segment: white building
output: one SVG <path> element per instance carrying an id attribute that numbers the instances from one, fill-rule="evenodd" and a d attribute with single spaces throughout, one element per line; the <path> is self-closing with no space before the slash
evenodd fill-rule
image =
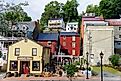
<path id="1" fill-rule="evenodd" d="M 114 31 L 113 26 L 87 26 L 87 27 L 86 31 L 84 35 L 84 39 L 85 43 L 84 41 L 83 54 L 85 58 L 87 58 L 86 55 L 87 51 L 89 54 L 89 64 L 94 65 L 98 65 L 96 64 L 100 63 L 100 56 L 101 50 L 104 54 L 103 59 L 103 64 L 107 64 L 111 63 L 109 61 L 109 57 L 114 54 Z"/>
<path id="2" fill-rule="evenodd" d="M 78 32 L 78 22 L 69 22 L 68 24 L 67 22 L 66 28 L 66 32 Z"/>
<path id="3" fill-rule="evenodd" d="M 53 31 L 59 31 L 57 30 L 64 31 L 65 30 L 65 26 L 64 22 L 62 18 L 56 18 L 48 20 L 48 28 L 49 28 Z"/>
<path id="4" fill-rule="evenodd" d="M 3 56 L 2 57 L 4 61 L 5 64 L 7 62 L 8 50 L 8 46 L 21 39 L 23 38 L 10 37 L 6 37 L 0 36 L 0 51 L 2 52 Z"/>
<path id="5" fill-rule="evenodd" d="M 114 26 L 114 43 L 115 47 L 114 45 L 115 50 L 115 54 L 121 54 L 121 19 L 106 19 L 105 21 L 109 22 L 110 27 L 111 26 Z"/>

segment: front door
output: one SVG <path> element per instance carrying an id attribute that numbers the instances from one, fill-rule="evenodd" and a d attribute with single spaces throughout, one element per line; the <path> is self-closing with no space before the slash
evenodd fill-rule
<path id="1" fill-rule="evenodd" d="M 20 61 L 20 73 L 25 74 L 29 74 L 30 70 L 29 65 L 30 67 L 30 61 Z"/>

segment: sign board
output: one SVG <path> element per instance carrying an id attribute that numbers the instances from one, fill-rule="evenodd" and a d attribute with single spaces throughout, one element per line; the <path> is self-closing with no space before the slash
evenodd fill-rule
<path id="1" fill-rule="evenodd" d="M 33 59 L 33 57 L 21 56 L 16 58 L 19 60 L 24 61 L 34 60 Z"/>

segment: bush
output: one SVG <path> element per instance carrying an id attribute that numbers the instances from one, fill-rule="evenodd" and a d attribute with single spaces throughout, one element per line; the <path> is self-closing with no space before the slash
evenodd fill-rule
<path id="1" fill-rule="evenodd" d="M 72 64 L 68 65 L 65 65 L 64 68 L 67 72 L 67 75 L 70 77 L 74 76 L 75 72 L 79 71 L 78 70 L 76 67 L 76 65 Z"/>
<path id="2" fill-rule="evenodd" d="M 111 56 L 110 55 L 109 62 L 110 60 L 113 66 L 118 66 L 119 64 L 120 55 L 119 54 L 116 54 Z"/>

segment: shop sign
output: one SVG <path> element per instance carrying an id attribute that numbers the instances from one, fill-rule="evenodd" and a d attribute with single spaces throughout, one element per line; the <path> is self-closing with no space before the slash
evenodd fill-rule
<path id="1" fill-rule="evenodd" d="M 33 60 L 33 57 L 30 57 L 23 56 L 16 58 L 19 60 L 25 61 L 29 60 Z"/>

